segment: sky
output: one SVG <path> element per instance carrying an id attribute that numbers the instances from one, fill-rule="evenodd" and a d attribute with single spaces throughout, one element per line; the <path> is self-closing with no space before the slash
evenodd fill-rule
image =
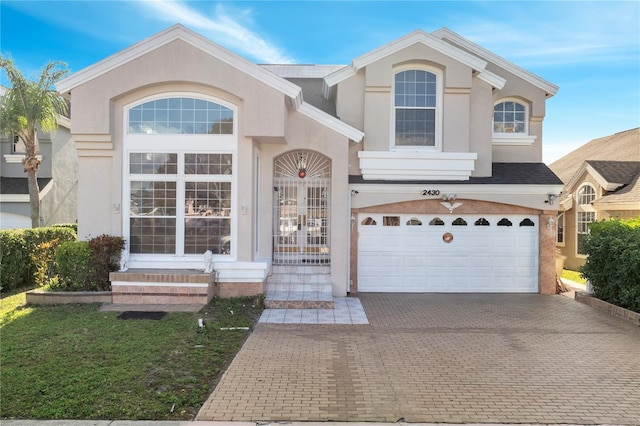
<path id="1" fill-rule="evenodd" d="M 152 0 L 68 1 L 0 0 L 0 53 L 13 59 L 14 63 L 26 76 L 34 78 L 43 65 L 52 60 L 66 62 L 71 73 L 79 71 L 177 23 L 185 26 L 255 63 L 285 63 L 347 65 L 354 59 L 417 29 L 429 32 L 445 27 L 560 87 L 558 93 L 547 101 L 546 116 L 543 123 L 543 161 L 549 164 L 591 140 L 640 126 L 640 2 L 636 1 L 328 1 L 207 1 Z M 0 83 L 7 86 L 6 77 L 1 75 Z"/>

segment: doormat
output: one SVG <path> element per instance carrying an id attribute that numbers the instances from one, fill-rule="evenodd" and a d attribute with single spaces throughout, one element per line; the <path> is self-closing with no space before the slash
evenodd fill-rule
<path id="1" fill-rule="evenodd" d="M 125 311 L 116 317 L 123 320 L 132 319 L 139 319 L 160 320 L 165 316 L 167 312 L 161 311 Z"/>

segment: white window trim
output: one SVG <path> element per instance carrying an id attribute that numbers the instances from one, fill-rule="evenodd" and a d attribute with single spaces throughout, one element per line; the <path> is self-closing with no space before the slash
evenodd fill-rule
<path id="1" fill-rule="evenodd" d="M 591 204 L 580 204 L 580 192 L 583 188 L 588 186 L 592 188 L 594 192 L 594 201 L 597 196 L 597 190 L 595 186 L 587 182 L 581 184 L 575 194 L 576 205 L 575 212 L 575 255 L 577 258 L 586 259 L 587 255 L 579 253 L 579 238 L 580 232 L 579 213 L 584 212 L 594 212 L 594 221 L 597 221 L 597 213 Z"/>
<path id="2" fill-rule="evenodd" d="M 390 151 L 442 151 L 442 139 L 444 96 L 444 87 L 443 83 L 444 75 L 442 70 L 438 68 L 421 64 L 407 64 L 393 69 L 392 78 L 391 97 L 390 136 Z M 436 96 L 435 119 L 435 141 L 434 146 L 396 146 L 396 130 L 395 126 L 396 118 L 395 93 L 395 78 L 396 74 L 411 70 L 419 70 L 429 72 L 436 75 Z"/>
<path id="3" fill-rule="evenodd" d="M 558 228 L 556 232 L 556 244 L 561 247 L 565 247 L 566 243 L 566 237 L 567 233 L 566 224 L 566 216 L 564 212 L 562 212 L 557 215 L 556 220 L 556 225 Z M 562 231 L 563 241 L 561 242 L 558 241 L 558 236 L 560 224 L 562 221 Z"/>
<path id="4" fill-rule="evenodd" d="M 123 236 L 128 247 L 130 236 L 129 220 L 130 202 L 130 181 L 140 179 L 144 179 L 150 175 L 131 175 L 128 168 L 129 154 L 133 152 L 158 152 L 177 153 L 182 156 L 186 153 L 209 153 L 232 154 L 232 166 L 233 174 L 222 180 L 231 182 L 231 251 L 229 255 L 214 255 L 213 261 L 237 261 L 238 229 L 238 133 L 238 110 L 236 106 L 217 98 L 206 95 L 189 92 L 168 92 L 154 95 L 140 99 L 128 104 L 123 107 L 123 126 L 122 130 L 123 138 L 122 165 L 122 207 L 121 212 Z M 214 102 L 229 108 L 234 112 L 233 134 L 129 134 L 128 114 L 129 109 L 140 104 L 154 100 L 169 97 L 189 97 Z M 130 259 L 132 266 L 137 262 L 140 266 L 132 267 L 154 267 L 152 265 L 162 268 L 190 269 L 201 268 L 203 264 L 203 254 L 130 254 Z M 184 236 L 184 228 L 180 236 L 177 225 L 176 230 L 176 245 L 179 246 L 181 240 Z M 180 138 L 184 142 L 184 147 L 176 147 L 176 138 Z M 177 224 L 184 213 L 177 211 L 176 218 Z M 170 179 L 180 181 L 181 177 L 171 175 Z M 159 180 L 160 175 L 152 175 L 152 180 Z M 185 191 L 178 186 L 177 192 Z M 176 252 L 182 252 L 179 247 Z M 183 206 L 177 206 L 178 210 Z"/>
<path id="5" fill-rule="evenodd" d="M 493 109 L 492 112 L 492 118 L 491 122 L 492 130 L 492 145 L 515 146 L 529 146 L 533 144 L 537 138 L 535 135 L 529 135 L 530 113 L 530 108 L 528 103 L 519 98 L 511 97 L 497 99 L 493 104 L 494 108 L 498 104 L 506 102 L 514 102 L 524 106 L 525 112 L 525 133 L 497 133 L 493 132 L 494 123 L 493 118 Z"/>
<path id="6" fill-rule="evenodd" d="M 26 154 L 5 154 L 4 157 L 6 163 L 11 164 L 18 164 L 22 163 L 26 156 Z M 37 155 L 36 158 L 41 161 L 42 161 L 42 155 Z"/>

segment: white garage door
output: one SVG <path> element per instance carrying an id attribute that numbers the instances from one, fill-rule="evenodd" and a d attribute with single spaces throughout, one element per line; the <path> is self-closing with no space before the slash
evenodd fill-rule
<path id="1" fill-rule="evenodd" d="M 510 215 L 447 215 L 361 214 L 359 218 L 358 263 L 358 292 L 538 292 L 538 216 Z"/>

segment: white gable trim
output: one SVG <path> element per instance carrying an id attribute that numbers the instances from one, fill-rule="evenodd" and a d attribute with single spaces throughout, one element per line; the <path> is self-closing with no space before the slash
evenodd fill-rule
<path id="1" fill-rule="evenodd" d="M 302 103 L 297 109 L 300 113 L 319 122 L 321 122 L 327 127 L 343 135 L 356 142 L 360 142 L 364 137 L 364 133 L 357 129 L 330 115 L 308 104 Z"/>
<path id="2" fill-rule="evenodd" d="M 421 30 L 417 30 L 392 42 L 354 59 L 351 64 L 325 77 L 325 81 L 327 88 L 324 94 L 328 94 L 328 88 L 332 87 L 355 74 L 358 70 L 363 68 L 370 64 L 417 43 L 420 43 L 452 58 L 464 64 L 477 71 L 484 72 L 487 62 L 433 36 Z"/>
<path id="3" fill-rule="evenodd" d="M 609 191 L 613 191 L 617 189 L 624 184 L 621 183 L 609 182 L 589 164 L 587 159 L 580 167 L 566 186 L 567 190 L 572 191 L 575 186 L 579 183 L 582 184 L 583 182 L 580 178 L 585 172 L 592 176 L 596 181 L 604 190 Z"/>
<path id="4" fill-rule="evenodd" d="M 522 68 L 474 43 L 447 28 L 442 28 L 433 32 L 433 36 L 443 40 L 448 40 L 466 49 L 482 58 L 503 68 L 507 71 L 517 76 L 539 88 L 545 91 L 549 97 L 555 95 L 559 89 L 559 87 Z"/>
<path id="5" fill-rule="evenodd" d="M 301 88 L 268 70 L 245 59 L 179 24 L 176 24 L 163 31 L 144 40 L 124 50 L 78 72 L 62 80 L 56 84 L 56 88 L 60 94 L 68 94 L 73 89 L 116 68 L 175 40 L 181 40 L 224 62 L 282 93 L 291 99 L 291 104 L 296 110 L 305 109 L 302 112 L 320 123 L 350 138 L 358 141 L 362 139 L 363 135 L 360 131 L 344 123 L 338 125 L 333 117 L 320 111 L 310 112 L 318 108 L 304 103 Z M 354 135 L 362 135 L 358 138 L 354 139 Z"/>

